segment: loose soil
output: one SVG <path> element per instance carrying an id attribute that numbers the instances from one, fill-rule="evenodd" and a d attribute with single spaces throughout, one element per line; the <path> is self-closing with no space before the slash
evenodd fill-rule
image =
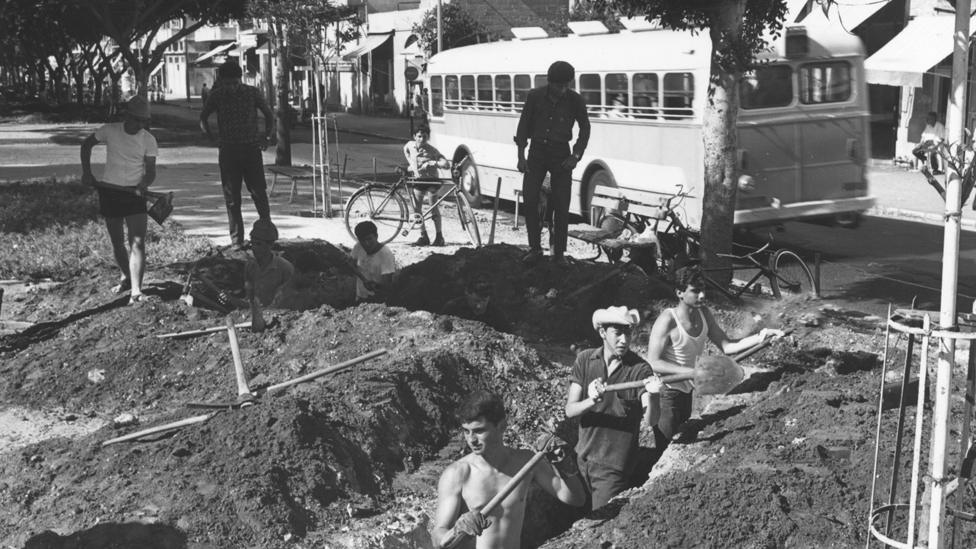
<path id="1" fill-rule="evenodd" d="M 0 339 L 0 392 L 12 421 L 37 414 L 70 427 L 29 436 L 19 431 L 0 436 L 0 546 L 57 548 L 126 546 L 151 548 L 426 547 L 437 477 L 446 464 L 464 453 L 453 413 L 470 391 L 484 387 L 504 394 L 510 417 L 509 444 L 529 446 L 549 419 L 565 439 L 575 440 L 575 426 L 561 415 L 573 349 L 595 344 L 589 317 L 594 307 L 627 304 L 651 320 L 672 300 L 670 289 L 639 271 L 579 261 L 560 268 L 546 262 L 528 268 L 519 261 L 520 249 L 504 245 L 432 256 L 404 268 L 388 304 L 352 305 L 354 279 L 342 268 L 338 250 L 317 241 L 285 241 L 281 252 L 296 265 L 299 292 L 271 312 L 275 324 L 262 334 L 239 330 L 243 362 L 253 390 L 381 349 L 389 354 L 259 401 L 254 407 L 222 411 L 205 423 L 143 441 L 100 446 L 108 438 L 202 413 L 184 406 L 191 401 L 232 401 L 236 396 L 231 356 L 224 333 L 184 339 L 158 339 L 158 334 L 223 325 L 225 316 L 209 308 L 189 308 L 179 299 L 186 270 L 194 268 L 231 293 L 240 291 L 244 254 L 224 252 L 150 272 L 149 301 L 132 307 L 107 291 L 115 275 L 111 272 L 17 295 L 5 305 L 9 317 L 39 323 L 26 331 Z M 598 514 L 584 517 L 534 490 L 523 547 L 855 547 L 865 542 L 883 331 L 879 320 L 803 298 L 779 302 L 758 299 L 741 308 L 715 303 L 716 313 L 734 337 L 764 325 L 798 330 L 746 364 L 756 373 L 730 396 L 700 399 L 701 418 L 688 423 L 681 439 L 660 456 L 654 454 L 649 431 L 642 438 L 647 465 L 661 457 L 647 481 Z M 446 302 L 461 295 L 469 278 L 487 276 L 493 281 L 494 301 L 509 331 L 438 313 Z M 894 433 L 897 409 L 883 415 L 883 433 Z M 890 364 L 903 361 L 904 342 L 890 351 Z M 120 426 L 112 420 L 128 412 L 139 424 Z M 891 440 L 882 447 L 882 464 L 892 462 Z M 967 486 L 964 505 L 971 512 L 973 498 Z M 635 344 L 643 353 L 647 326 Z M 194 290 L 217 300 L 217 295 L 198 285 Z M 976 539 L 967 526 L 959 539 Z"/>

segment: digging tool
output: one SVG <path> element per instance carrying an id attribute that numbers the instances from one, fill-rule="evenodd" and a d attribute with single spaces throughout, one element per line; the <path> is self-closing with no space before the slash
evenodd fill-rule
<path id="1" fill-rule="evenodd" d="M 181 331 L 158 335 L 156 337 L 161 339 L 180 338 L 191 337 L 225 331 L 227 330 L 227 326 L 217 326 L 208 328 L 192 330 Z M 251 328 L 251 322 L 249 321 L 235 324 L 235 328 Z"/>
<path id="2" fill-rule="evenodd" d="M 354 263 L 349 255 L 334 245 L 326 241 L 325 240 L 325 245 L 329 248 L 334 250 L 350 261 L 343 262 L 343 266 L 359 279 L 365 284 L 369 284 L 370 281 L 359 267 Z"/>
<path id="3" fill-rule="evenodd" d="M 558 303 L 565 305 L 572 300 L 601 285 L 620 274 L 631 264 L 627 263 L 621 263 L 594 281 L 585 285 L 580 287 L 562 298 Z M 557 302 L 552 302 L 546 306 L 547 309 L 555 306 Z"/>
<path id="4" fill-rule="evenodd" d="M 694 373 L 663 376 L 659 379 L 664 383 L 674 383 L 690 380 L 694 382 L 696 392 L 702 395 L 708 395 L 725 394 L 740 383 L 744 377 L 744 371 L 732 358 L 720 355 L 703 357 L 697 361 Z M 644 387 L 644 380 L 607 385 L 604 390 L 608 392 Z"/>
<path id="5" fill-rule="evenodd" d="M 165 432 L 181 428 L 187 426 L 205 422 L 214 417 L 219 412 L 211 412 L 211 413 L 195 416 L 174 422 L 154 427 L 105 441 L 102 444 L 103 447 L 120 442 L 139 439 L 151 435 Z"/>
<path id="6" fill-rule="evenodd" d="M 146 190 L 141 193 L 136 188 L 123 186 L 105 182 L 99 181 L 93 185 L 99 188 L 124 192 L 137 195 L 142 196 L 148 200 L 152 199 L 152 203 L 147 212 L 150 217 L 160 225 L 169 217 L 173 210 L 173 192 L 165 193 Z"/>
<path id="7" fill-rule="evenodd" d="M 554 436 L 550 434 L 543 445 L 541 450 L 538 450 L 530 459 L 505 485 L 495 496 L 491 498 L 488 502 L 479 512 L 483 515 L 488 515 L 507 497 L 508 497 L 531 472 L 534 467 L 545 457 L 546 451 Z M 456 549 L 467 538 L 466 534 L 457 533 L 442 546 L 448 549 Z"/>
<path id="8" fill-rule="evenodd" d="M 733 356 L 732 358 L 735 362 L 739 362 L 770 346 L 776 338 L 769 338 Z M 795 330 L 791 328 L 784 331 L 782 337 L 790 336 Z"/>
<path id="9" fill-rule="evenodd" d="M 490 245 L 494 244 L 495 231 L 500 200 L 500 193 L 502 178 L 498 177 L 496 185 L 496 191 L 493 208 L 490 232 L 488 243 Z"/>
<path id="10" fill-rule="evenodd" d="M 241 358 L 236 329 L 232 318 L 227 316 L 227 330 L 234 364 L 238 395 L 238 402 L 240 402 L 242 407 L 250 404 L 254 397 L 248 386 Z"/>
<path id="11" fill-rule="evenodd" d="M 206 287 L 217 294 L 219 302 L 222 308 L 226 309 L 226 305 L 232 305 L 235 307 L 246 307 L 250 305 L 247 302 L 236 297 L 232 296 L 212 282 L 207 276 L 198 273 L 195 275 L 196 279 L 203 283 Z"/>
<path id="12" fill-rule="evenodd" d="M 192 276 L 193 274 L 192 271 L 187 273 L 186 280 L 185 280 L 181 294 L 180 300 L 185 303 L 188 307 L 192 307 L 194 303 L 194 298 L 191 292 L 192 290 Z"/>
<path id="13" fill-rule="evenodd" d="M 295 385 L 311 381 L 330 374 L 337 373 L 350 367 L 365 361 L 384 355 L 388 352 L 387 349 L 379 349 L 344 362 L 337 365 L 324 368 L 318 370 L 300 377 L 270 386 L 254 395 L 256 398 L 281 391 Z M 186 405 L 195 408 L 230 408 L 239 407 L 239 403 L 227 402 L 221 402 L 205 403 L 191 402 Z"/>

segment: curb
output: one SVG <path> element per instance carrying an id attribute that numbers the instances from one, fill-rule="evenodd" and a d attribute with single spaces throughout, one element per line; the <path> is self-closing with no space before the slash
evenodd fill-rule
<path id="1" fill-rule="evenodd" d="M 865 211 L 866 215 L 875 217 L 910 220 L 922 222 L 928 224 L 943 226 L 945 223 L 944 216 L 939 214 L 896 208 L 880 206 L 875 206 Z M 963 230 L 972 231 L 976 231 L 976 219 L 960 219 L 960 226 Z"/>

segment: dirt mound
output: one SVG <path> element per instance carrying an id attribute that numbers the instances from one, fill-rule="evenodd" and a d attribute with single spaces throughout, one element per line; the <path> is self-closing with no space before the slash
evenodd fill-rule
<path id="1" fill-rule="evenodd" d="M 623 305 L 649 311 L 644 317 L 654 313 L 649 306 L 657 301 L 673 298 L 673 290 L 667 285 L 635 268 L 622 268 L 603 263 L 573 261 L 565 266 L 558 266 L 545 259 L 534 266 L 526 266 L 520 261 L 525 250 L 509 245 L 497 245 L 476 249 L 462 248 L 453 256 L 434 254 L 424 261 L 406 267 L 401 272 L 390 303 L 416 310 L 441 311 L 450 300 L 463 297 L 466 284 L 474 277 L 490 277 L 492 288 L 492 301 L 512 332 L 530 341 L 571 342 L 592 339 L 594 334 L 590 321 L 592 310 L 610 305 Z"/>

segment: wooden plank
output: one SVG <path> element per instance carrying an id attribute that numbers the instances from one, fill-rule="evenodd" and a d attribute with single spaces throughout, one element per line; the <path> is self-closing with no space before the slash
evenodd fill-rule
<path id="1" fill-rule="evenodd" d="M 593 206 L 600 207 L 613 210 L 619 210 L 621 207 L 621 200 L 614 198 L 608 198 L 596 195 L 594 195 L 591 201 L 591 207 Z"/>
<path id="2" fill-rule="evenodd" d="M 613 197 L 618 198 L 624 196 L 623 192 L 619 188 L 602 185 L 599 185 L 594 188 L 594 196 L 600 196 Z"/>
<path id="3" fill-rule="evenodd" d="M 642 191 L 630 189 L 622 189 L 622 194 L 629 202 L 642 204 L 652 206 L 657 206 L 662 204 L 674 195 L 671 194 L 659 193 L 647 191 Z"/>
<path id="4" fill-rule="evenodd" d="M 627 212 L 650 219 L 661 219 L 665 218 L 665 209 L 658 206 L 650 206 L 634 203 L 628 203 L 627 208 Z"/>
<path id="5" fill-rule="evenodd" d="M 292 166 L 288 167 L 282 166 L 266 166 L 265 169 L 272 173 L 292 178 L 311 178 L 313 174 L 313 171 L 311 167 L 303 166 Z"/>

